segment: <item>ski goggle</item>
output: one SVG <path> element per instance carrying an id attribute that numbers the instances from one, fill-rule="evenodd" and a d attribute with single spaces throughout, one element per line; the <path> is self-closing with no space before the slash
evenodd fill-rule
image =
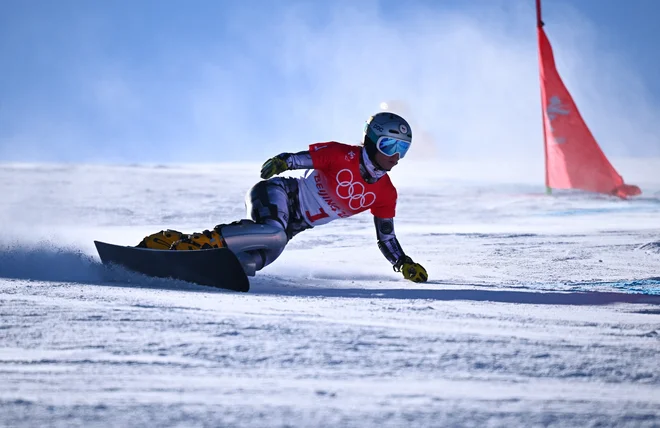
<path id="1" fill-rule="evenodd" d="M 365 127 L 365 132 L 370 139 L 376 142 L 376 147 L 378 151 L 387 156 L 392 156 L 398 153 L 401 159 L 403 158 L 410 147 L 411 143 L 410 142 L 391 137 L 385 136 L 377 137 L 372 129 L 371 129 L 368 124 Z"/>
<path id="2" fill-rule="evenodd" d="M 399 153 L 400 158 L 403 158 L 410 147 L 411 143 L 409 142 L 394 138 L 385 136 L 378 138 L 376 145 L 378 151 L 387 156 L 392 156 Z"/>

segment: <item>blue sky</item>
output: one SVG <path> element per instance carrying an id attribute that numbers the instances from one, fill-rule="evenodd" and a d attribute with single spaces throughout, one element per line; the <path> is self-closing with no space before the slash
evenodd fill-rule
<path id="1" fill-rule="evenodd" d="M 492 156 L 538 158 L 542 153 L 534 0 L 338 1 L 115 0 L 111 1 L 61 0 L 4 0 L 0 5 L 0 56 L 3 60 L 0 88 L 0 161 L 107 162 L 190 162 L 259 161 L 279 152 L 303 150 L 314 141 L 336 140 L 357 144 L 366 118 L 377 111 L 382 101 L 412 121 L 416 147 L 410 158 Z M 655 43 L 660 37 L 655 21 L 660 11 L 660 3 L 652 0 L 544 0 L 544 21 L 563 77 L 602 148 L 610 156 L 660 156 L 660 81 L 660 60 Z"/>

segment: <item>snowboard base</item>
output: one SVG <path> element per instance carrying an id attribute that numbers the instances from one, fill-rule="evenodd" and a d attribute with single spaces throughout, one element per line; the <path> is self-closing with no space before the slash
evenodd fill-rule
<path id="1" fill-rule="evenodd" d="M 94 241 L 98 253 L 104 265 L 118 265 L 135 272 L 154 277 L 171 278 L 208 286 L 243 292 L 249 291 L 249 281 L 238 258 L 227 248 L 184 251 L 150 249 L 116 245 L 98 241 Z"/>

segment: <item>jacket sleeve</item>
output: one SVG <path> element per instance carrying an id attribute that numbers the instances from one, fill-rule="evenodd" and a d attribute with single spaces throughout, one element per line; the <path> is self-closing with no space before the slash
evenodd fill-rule
<path id="1" fill-rule="evenodd" d="M 387 260 L 394 266 L 405 256 L 402 248 L 397 239 L 394 231 L 393 218 L 380 218 L 374 216 L 374 221 L 377 237 L 378 247 Z"/>
<path id="2" fill-rule="evenodd" d="M 289 170 L 304 169 L 313 169 L 313 164 L 310 152 L 307 150 L 296 153 L 283 153 L 277 156 L 284 160 L 288 166 Z"/>

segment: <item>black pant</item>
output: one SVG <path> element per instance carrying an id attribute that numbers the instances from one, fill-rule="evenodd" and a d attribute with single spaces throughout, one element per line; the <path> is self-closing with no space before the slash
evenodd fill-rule
<path id="1" fill-rule="evenodd" d="M 269 224 L 273 226 L 282 228 L 286 233 L 289 240 L 297 234 L 311 227 L 304 219 L 300 212 L 298 190 L 298 180 L 294 178 L 277 177 L 262 181 L 254 185 L 247 194 L 245 199 L 247 215 L 254 221 L 261 224 Z M 265 266 L 271 263 L 280 255 L 284 247 L 269 251 L 265 254 Z"/>

